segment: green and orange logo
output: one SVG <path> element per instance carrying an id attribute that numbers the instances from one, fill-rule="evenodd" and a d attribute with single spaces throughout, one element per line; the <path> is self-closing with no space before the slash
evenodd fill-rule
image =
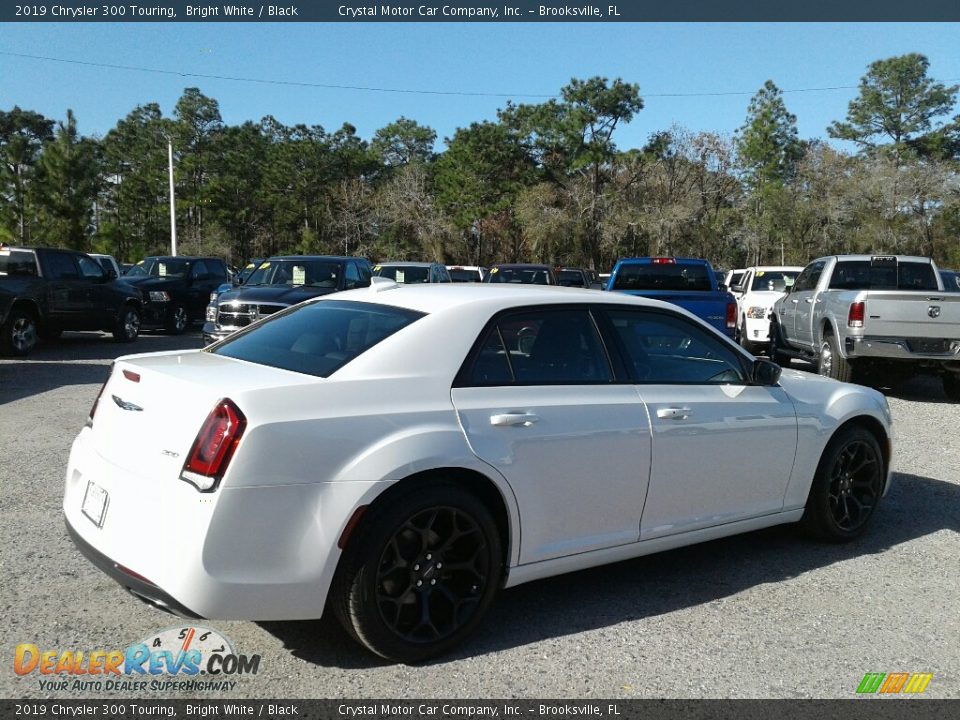
<path id="1" fill-rule="evenodd" d="M 932 679 L 933 673 L 866 673 L 856 690 L 856 694 L 874 694 L 885 695 L 908 694 L 920 694 L 924 692 Z"/>

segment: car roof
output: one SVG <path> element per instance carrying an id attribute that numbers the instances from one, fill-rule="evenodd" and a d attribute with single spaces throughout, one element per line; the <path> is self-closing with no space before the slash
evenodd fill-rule
<path id="1" fill-rule="evenodd" d="M 271 256 L 265 260 L 272 262 L 277 261 L 336 261 L 363 260 L 363 258 L 345 256 L 325 255 L 285 255 L 281 256 Z"/>
<path id="2" fill-rule="evenodd" d="M 385 262 L 380 262 L 376 263 L 376 266 L 381 267 L 387 266 L 402 267 L 420 267 L 429 268 L 440 263 L 413 261 L 387 261 Z"/>
<path id="3" fill-rule="evenodd" d="M 378 282 L 369 287 L 338 293 L 330 299 L 377 303 L 413 310 L 429 314 L 443 312 L 467 306 L 482 306 L 491 313 L 515 307 L 543 304 L 579 304 L 634 305 L 678 310 L 677 306 L 621 293 L 611 293 L 558 286 L 467 283 L 402 285 L 378 278 Z"/>

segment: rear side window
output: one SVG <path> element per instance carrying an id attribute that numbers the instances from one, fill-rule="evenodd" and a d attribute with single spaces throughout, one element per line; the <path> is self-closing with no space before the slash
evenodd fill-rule
<path id="1" fill-rule="evenodd" d="M 425 314 L 405 309 L 367 303 L 335 301 L 324 301 L 295 307 L 277 314 L 261 324 L 236 334 L 214 347 L 209 352 L 276 368 L 322 377 L 328 376 L 386 338 L 420 318 Z"/>
<path id="2" fill-rule="evenodd" d="M 830 289 L 865 290 L 909 290 L 934 291 L 938 289 L 932 264 L 911 261 L 897 262 L 877 262 L 865 260 L 863 261 L 844 261 L 838 262 L 830 282 Z"/>
<path id="3" fill-rule="evenodd" d="M 0 252 L 0 275 L 37 277 L 37 272 L 36 258 L 33 252 L 12 250 Z"/>
<path id="4" fill-rule="evenodd" d="M 698 264 L 694 265 L 662 263 L 664 264 L 626 264 L 619 267 L 612 290 L 677 291 L 712 291 L 711 280 L 707 266 Z"/>
<path id="5" fill-rule="evenodd" d="M 467 384 L 472 386 L 593 384 L 611 382 L 612 374 L 603 345 L 590 313 L 585 310 L 550 310 L 525 311 L 503 315 L 488 327 L 465 379 Z"/>

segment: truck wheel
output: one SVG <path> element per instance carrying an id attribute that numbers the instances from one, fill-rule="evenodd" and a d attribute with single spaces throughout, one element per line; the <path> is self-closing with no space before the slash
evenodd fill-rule
<path id="1" fill-rule="evenodd" d="M 775 320 L 770 321 L 769 337 L 770 339 L 768 352 L 771 360 L 782 367 L 789 367 L 790 361 L 789 357 L 782 352 L 782 340 L 779 325 Z"/>
<path id="2" fill-rule="evenodd" d="M 118 342 L 128 343 L 133 341 L 138 337 L 141 324 L 141 316 L 139 310 L 130 304 L 121 309 L 120 316 L 112 332 L 114 339 Z"/>
<path id="3" fill-rule="evenodd" d="M 185 332 L 189 324 L 189 320 L 186 309 L 180 305 L 174 305 L 168 312 L 167 319 L 165 323 L 165 329 L 168 334 L 179 335 Z"/>
<path id="4" fill-rule="evenodd" d="M 876 437 L 863 427 L 850 426 L 839 431 L 828 444 L 820 460 L 800 525 L 814 537 L 832 542 L 845 542 L 853 539 L 863 532 L 874 513 L 881 496 L 885 477 L 883 457 Z"/>
<path id="5" fill-rule="evenodd" d="M 948 372 L 942 376 L 943 385 L 945 393 L 949 399 L 955 402 L 960 402 L 960 374 L 952 373 Z"/>
<path id="6" fill-rule="evenodd" d="M 838 344 L 833 334 L 827 334 L 821 342 L 818 365 L 818 371 L 820 375 L 828 377 L 845 382 L 854 382 L 854 365 L 840 354 Z"/>
<path id="7" fill-rule="evenodd" d="M 10 313 L 0 332 L 0 349 L 5 354 L 21 357 L 28 355 L 37 343 L 38 335 L 37 323 L 32 313 L 28 310 L 21 308 L 15 308 Z"/>

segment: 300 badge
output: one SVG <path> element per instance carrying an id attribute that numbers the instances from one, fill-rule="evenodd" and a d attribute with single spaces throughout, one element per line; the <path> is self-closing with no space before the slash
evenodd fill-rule
<path id="1" fill-rule="evenodd" d="M 200 626 L 168 628 L 147 637 L 127 649 L 125 666 L 128 674 L 214 675 L 257 674 L 261 655 L 246 655 L 236 653 L 230 641 L 217 630 Z"/>

